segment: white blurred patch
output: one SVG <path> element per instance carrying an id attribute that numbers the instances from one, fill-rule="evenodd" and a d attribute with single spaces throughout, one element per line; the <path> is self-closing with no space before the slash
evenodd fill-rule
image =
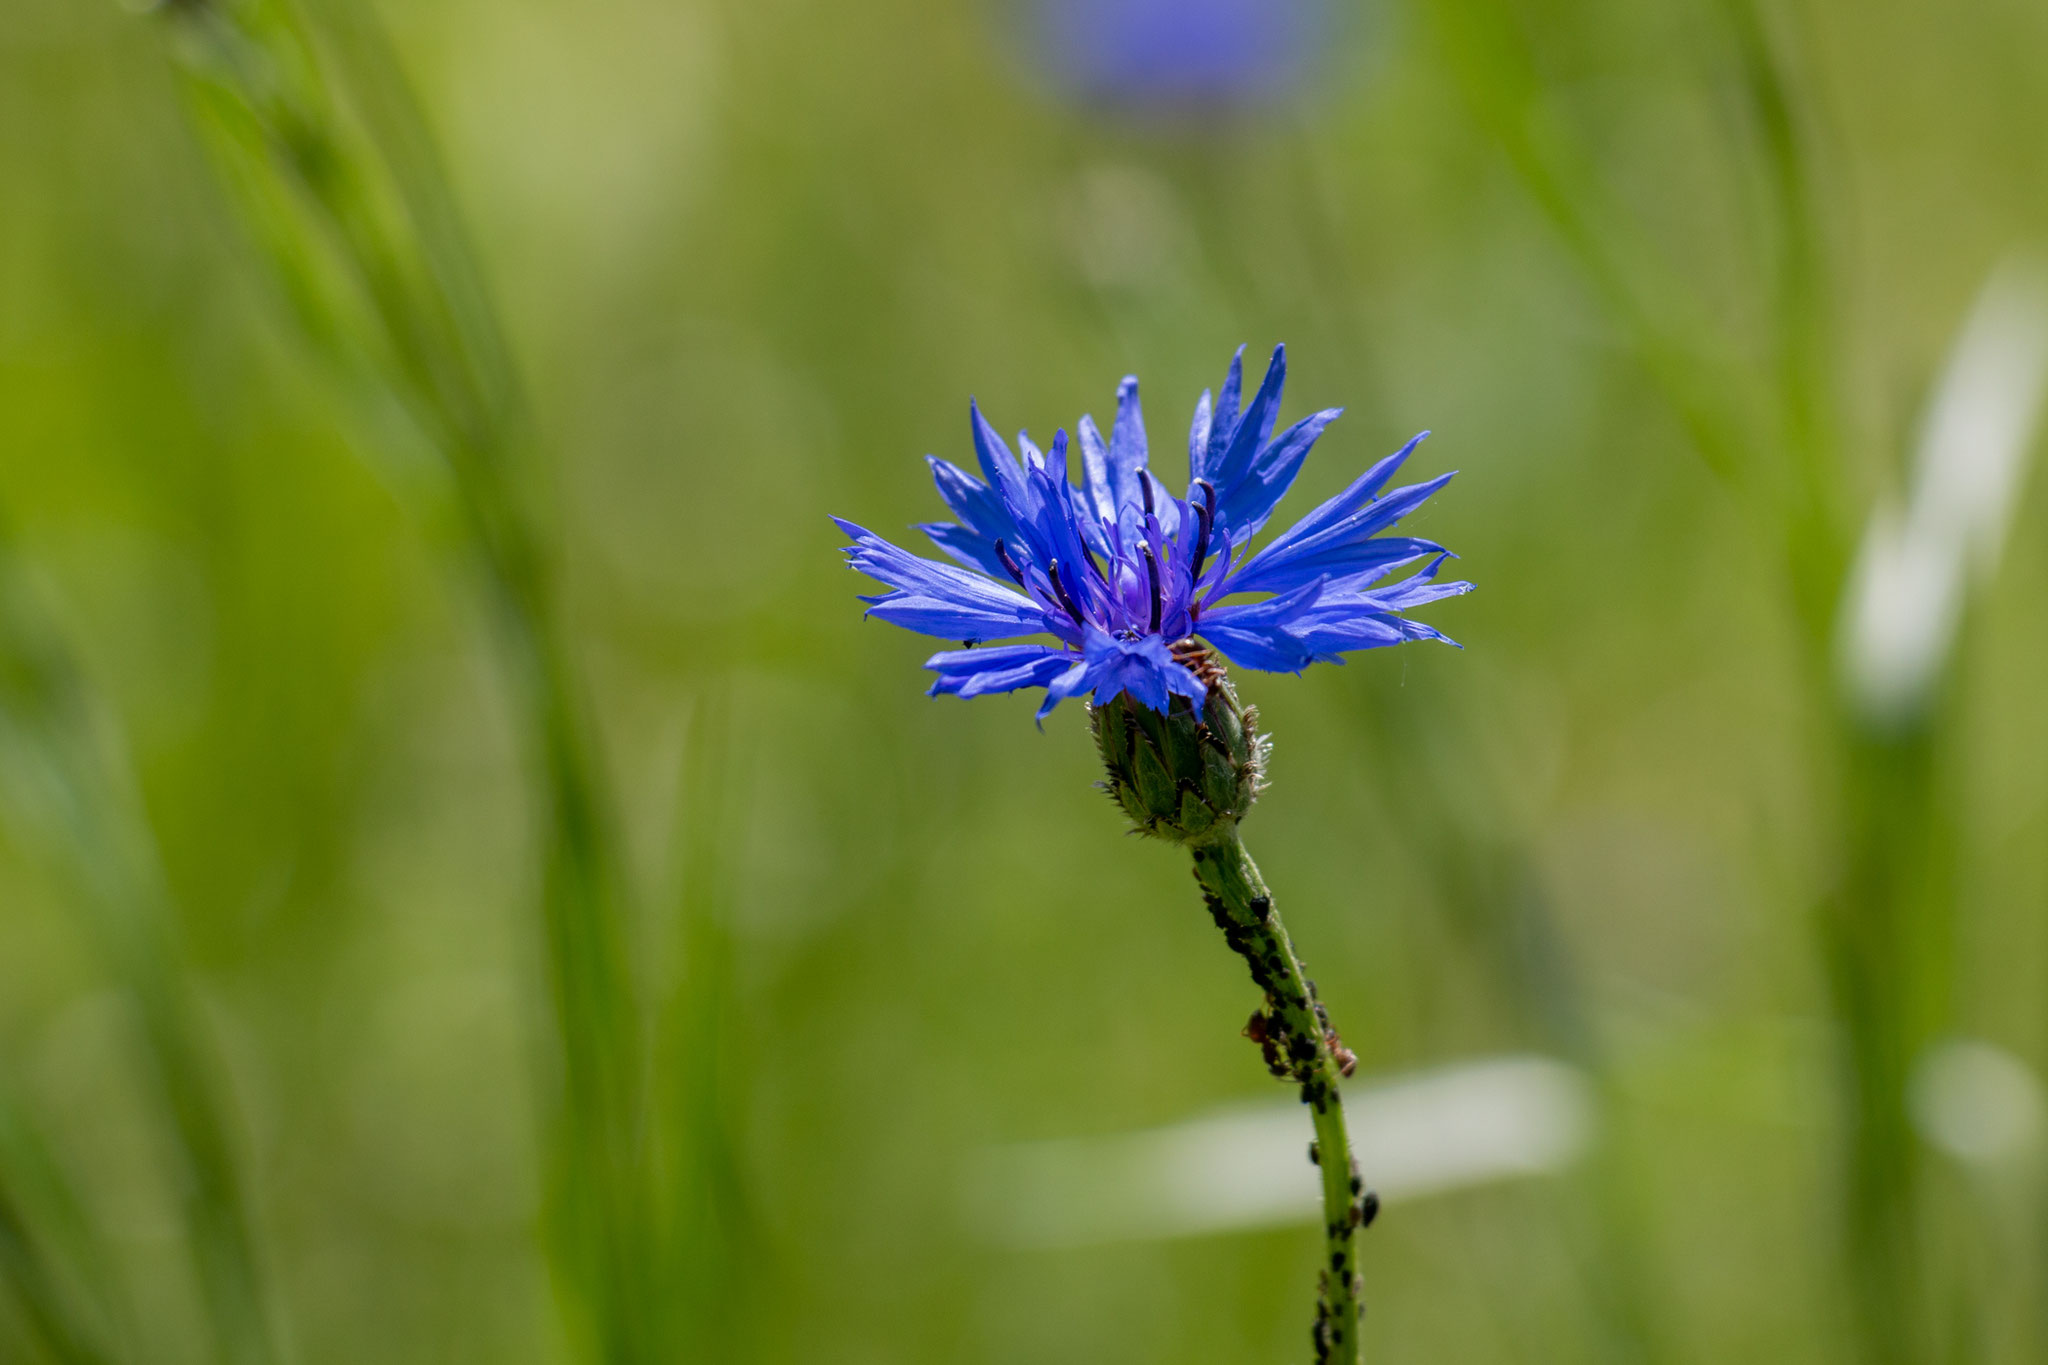
<path id="1" fill-rule="evenodd" d="M 1928 1049 L 1916 1067 L 1908 1097 L 1914 1124 L 1926 1141 L 1964 1163 L 1991 1165 L 2037 1150 L 2048 1121 L 2048 1108 L 2039 1078 L 2025 1062 L 2002 1048 L 1977 1040 L 1956 1040 Z"/>
<path id="2" fill-rule="evenodd" d="M 1852 574 L 1841 622 L 1840 663 L 1843 686 L 1871 719 L 1890 722 L 1909 718 L 1923 706 L 1948 657 L 1969 581 L 1987 579 L 1996 566 L 2039 420 L 2048 368 L 2048 273 L 2039 262 L 2012 258 L 1989 278 L 1952 349 L 1928 410 L 1917 451 L 1911 495 L 1905 511 L 1886 505 L 1873 512 Z"/>
<path id="3" fill-rule="evenodd" d="M 1055 1140 L 990 1148 L 969 1171 L 965 1207 L 975 1229 L 988 1240 L 1018 1247 L 1059 1247 L 1311 1223 L 1320 1219 L 1318 1176 L 1306 1156 L 1312 1131 L 1307 1110 L 1291 1099 L 1214 1112 L 1175 1125 L 1104 1137 Z M 1589 1085 L 1577 1070 L 1548 1058 L 1526 1056 L 1486 1059 L 1354 1088 L 1345 1100 L 1353 1141 L 1368 1184 L 1391 1202 L 1559 1170 L 1583 1149 L 1592 1125 Z"/>

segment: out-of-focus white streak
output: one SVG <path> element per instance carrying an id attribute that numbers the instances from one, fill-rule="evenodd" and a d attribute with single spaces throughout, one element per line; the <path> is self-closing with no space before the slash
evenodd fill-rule
<path id="1" fill-rule="evenodd" d="M 967 1172 L 966 1212 L 978 1234 L 1013 1247 L 1052 1247 L 1171 1237 L 1314 1222 L 1320 1217 L 1318 1176 L 1306 1157 L 1310 1132 L 1306 1109 L 1292 1100 L 1227 1109 L 1165 1127 L 1103 1137 L 1045 1141 L 992 1148 Z M 1573 1067 L 1542 1057 L 1502 1057 L 1352 1088 L 1345 1102 L 1357 1156 L 1368 1183 L 1390 1202 L 1560 1169 L 1582 1150 L 1592 1125 L 1588 1084 Z"/>
<path id="2" fill-rule="evenodd" d="M 1839 641 L 1842 683 L 1855 704 L 1872 720 L 1897 723 L 1921 709 L 1948 659 L 1969 582 L 1987 578 L 1996 566 L 2038 424 L 2048 375 L 2048 273 L 2039 262 L 2014 258 L 1991 274 L 1951 351 L 1924 421 L 1907 508 L 1880 507 L 1871 516 L 1848 587 Z"/>

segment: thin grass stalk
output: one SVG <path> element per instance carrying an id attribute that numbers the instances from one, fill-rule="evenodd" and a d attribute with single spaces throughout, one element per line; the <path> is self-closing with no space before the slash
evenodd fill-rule
<path id="1" fill-rule="evenodd" d="M 1721 6 L 1762 150 L 1779 253 L 1773 290 L 1775 370 L 1768 384 L 1776 419 L 1742 438 L 1758 456 L 1780 451 L 1791 471 L 1791 485 L 1774 498 L 1751 498 L 1780 544 L 1788 597 L 1800 630 L 1799 666 L 1813 724 L 1810 753 L 1831 880 L 1815 918 L 1834 1008 L 1843 1031 L 1841 1078 L 1842 1236 L 1860 1355 L 1872 1365 L 1898 1365 L 1922 1357 L 1933 1336 L 1919 1260 L 1918 1149 L 1904 1110 L 1910 1067 L 1939 1024 L 1953 913 L 1935 886 L 1937 809 L 1929 776 L 1944 739 L 1932 719 L 1904 735 L 1880 733 L 1854 715 L 1836 686 L 1830 653 L 1851 550 L 1842 507 L 1842 446 L 1834 387 L 1838 372 L 1818 200 L 1802 113 L 1755 0 L 1722 0 Z M 1489 28 L 1480 42 L 1453 33 L 1449 46 L 1465 74 L 1468 97 L 1617 315 L 1638 337 L 1646 369 L 1685 423 L 1708 466 L 1725 474 L 1729 463 L 1725 432 L 1699 421 L 1697 388 L 1673 382 L 1669 346 L 1645 321 L 1661 304 L 1606 246 L 1618 233 L 1599 226 L 1609 211 L 1597 197 L 1572 191 L 1581 158 L 1531 134 L 1512 94 L 1527 82 L 1488 83 L 1501 74 L 1473 54 L 1519 50 L 1496 0 L 1442 0 L 1438 8 Z"/>
<path id="2" fill-rule="evenodd" d="M 1647 1176 L 1635 1147 L 1617 1129 L 1621 1106 L 1618 1078 L 1591 1012 L 1576 957 L 1557 924 L 1554 907 L 1527 850 L 1501 829 L 1502 814 L 1427 776 L 1464 765 L 1445 762 L 1446 746 L 1462 743 L 1468 731 L 1431 708 L 1416 707 L 1404 689 L 1373 685 L 1363 673 L 1353 723 L 1369 737 L 1371 765 L 1384 771 L 1418 773 L 1426 779 L 1385 810 L 1403 846 L 1428 851 L 1415 865 L 1429 877 L 1461 938 L 1494 983 L 1520 1031 L 1587 1073 L 1605 1120 L 1594 1129 L 1595 1150 L 1579 1179 L 1591 1216 L 1584 1237 L 1588 1296 L 1598 1322 L 1599 1358 L 1622 1365 L 1655 1365 L 1675 1358 L 1668 1322 L 1669 1291 L 1651 1231 Z"/>
<path id="3" fill-rule="evenodd" d="M 748 1073 L 735 1049 L 741 1035 L 736 994 L 736 948 L 730 916 L 730 850 L 743 842 L 746 800 L 734 751 L 734 684 L 715 676 L 700 689 L 690 715 L 673 843 L 678 855 L 677 907 L 679 971 L 664 1013 L 660 1066 L 669 1130 L 674 1136 L 668 1180 L 671 1275 L 687 1311 L 693 1357 L 727 1362 L 754 1358 L 761 1351 L 747 1286 L 769 1280 L 757 1263 L 764 1254 L 741 1162 L 742 1138 L 732 1125 L 745 1110 Z"/>
<path id="4" fill-rule="evenodd" d="M 15 817 L 53 852 L 77 893 L 77 904 L 115 980 L 134 1009 L 147 1070 L 166 1121 L 171 1184 L 179 1200 L 216 1348 L 228 1365 L 272 1365 L 280 1355 L 219 1079 L 220 1070 L 174 943 L 176 915 L 155 844 L 108 722 L 15 563 L 12 548 L 0 539 L 0 764 Z"/>
<path id="5" fill-rule="evenodd" d="M 1497 142 L 1530 196 L 1585 273 L 1599 299 L 1622 326 L 1648 376 L 1666 399 L 1702 459 L 1719 478 L 1737 488 L 1758 478 L 1752 433 L 1763 394 L 1716 337 L 1705 307 L 1602 191 L 1588 154 L 1571 137 L 1552 108 L 1531 54 L 1502 0 L 1433 0 L 1428 17 L 1473 118 Z"/>
<path id="6" fill-rule="evenodd" d="M 6 1183 L 0 1183 L 0 1284 L 7 1285 L 27 1327 L 41 1349 L 58 1365 L 107 1365 L 111 1358 L 94 1342 L 94 1334 L 59 1287 L 57 1272 L 29 1228 L 26 1219 Z"/>
<path id="7" fill-rule="evenodd" d="M 1777 245 L 1773 300 L 1776 389 L 1782 444 L 1792 464 L 1793 482 L 1786 511 L 1786 555 L 1798 616 L 1805 630 L 1815 693 L 1834 696 L 1826 661 L 1849 554 L 1836 384 L 1838 380 L 1837 348 L 1817 186 L 1808 147 L 1811 132 L 1755 0 L 1721 0 L 1721 7 L 1764 163 Z"/>
<path id="8" fill-rule="evenodd" d="M 1820 906 L 1820 926 L 1834 1007 L 1843 1029 L 1841 1050 L 1843 1206 L 1838 1236 L 1851 1281 L 1859 1356 L 1870 1365 L 1908 1365 L 1937 1355 L 1935 1310 L 1926 1280 L 1920 1198 L 1924 1187 L 1920 1143 L 1909 1119 L 1907 1099 L 1914 1064 L 1941 1029 L 1953 956 L 1953 918 L 1943 884 L 1939 768 L 1945 736 L 1931 724 L 1891 738 L 1859 730 L 1846 737 L 1841 797 L 1847 823 L 1847 855 L 1841 884 Z"/>
<path id="9" fill-rule="evenodd" d="M 521 484 L 533 448 L 517 378 L 417 106 L 369 9 L 341 0 L 320 7 L 326 24 L 316 29 L 286 0 L 172 5 L 195 114 L 244 197 L 244 207 L 319 342 L 366 369 L 408 410 L 446 464 L 474 558 L 482 565 L 504 668 L 513 690 L 524 743 L 541 783 L 542 921 L 562 1075 L 553 1121 L 550 1243 L 575 1336 L 605 1362 L 652 1361 L 660 1338 L 640 1015 L 628 961 L 625 891 L 593 735 L 557 606 L 547 535 Z M 324 62 L 340 73 L 338 95 Z"/>
<path id="10" fill-rule="evenodd" d="M 1875 728 L 1847 704 L 1830 665 L 1851 549 L 1835 385 L 1838 369 L 1818 192 L 1801 111 L 1756 0 L 1722 0 L 1767 171 L 1779 250 L 1774 296 L 1782 440 L 1795 476 L 1784 518 L 1786 576 L 1802 632 L 1804 676 L 1818 724 L 1816 770 L 1834 777 L 1838 880 L 1823 896 L 1815 916 L 1835 1016 L 1842 1026 L 1839 1134 L 1844 1186 L 1839 1236 L 1851 1284 L 1859 1352 L 1872 1365 L 1904 1365 L 1934 1349 L 1935 1326 L 1921 1266 L 1920 1146 L 1905 1112 L 1912 1066 L 1939 1028 L 1952 961 L 1953 911 L 1940 883 L 1938 766 L 1947 738 L 1939 711 L 1898 733 Z"/>
<path id="11" fill-rule="evenodd" d="M 4 1073 L 0 1071 L 0 1284 L 10 1285 L 27 1325 L 58 1365 L 100 1365 L 116 1358 L 110 1347 L 127 1317 L 120 1309 L 109 1257 L 90 1225 L 66 1171 L 59 1164 Z"/>
<path id="12" fill-rule="evenodd" d="M 1840 1133 L 1845 1190 L 1839 1235 L 1851 1276 L 1860 1353 L 1872 1365 L 1903 1365 L 1933 1349 L 1931 1308 L 1921 1268 L 1921 1148 L 1908 1120 L 1905 1101 L 1914 1062 L 1939 1029 L 1952 962 L 1953 910 L 1940 882 L 1938 765 L 1948 737 L 1938 709 L 1902 731 L 1880 730 L 1847 704 L 1829 666 L 1851 546 L 1840 494 L 1845 482 L 1832 384 L 1837 372 L 1816 186 L 1794 97 L 1755 0 L 1723 0 L 1770 174 L 1780 247 L 1776 307 L 1784 435 L 1798 477 L 1787 520 L 1789 578 L 1804 633 L 1807 674 L 1838 781 L 1842 863 L 1839 882 L 1824 897 L 1816 916 L 1835 1014 L 1843 1027 Z"/>

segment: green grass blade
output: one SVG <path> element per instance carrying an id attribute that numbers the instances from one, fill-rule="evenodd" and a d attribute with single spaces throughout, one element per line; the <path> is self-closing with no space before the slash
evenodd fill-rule
<path id="1" fill-rule="evenodd" d="M 4 1082 L 0 1080 L 0 1284 L 8 1288 L 30 1333 L 56 1365 L 107 1365 L 113 1358 L 103 1345 L 103 1333 L 65 1287 L 55 1242 L 81 1242 L 82 1221 L 67 1183 L 22 1115 Z M 29 1203 L 20 1193 L 33 1189 L 45 1209 L 56 1206 L 59 1237 L 38 1237 Z"/>
<path id="2" fill-rule="evenodd" d="M 300 312 L 313 311 L 311 335 L 384 383 L 444 459 L 464 513 L 470 548 L 486 571 L 494 617 L 542 805 L 542 920 L 560 1061 L 559 1101 L 551 1121 L 551 1243 L 574 1338 L 606 1362 L 652 1360 L 661 1312 L 653 1278 L 655 1236 L 639 991 L 628 967 L 626 890 L 582 691 L 556 605 L 546 533 L 521 480 L 531 443 L 518 384 L 418 107 L 371 12 L 360 4 L 324 3 L 316 27 L 283 0 L 241 5 L 190 3 L 175 9 L 195 113 L 244 199 Z"/>
<path id="3" fill-rule="evenodd" d="M 1676 414 L 1699 454 L 1718 477 L 1739 487 L 1760 478 L 1757 424 L 1768 398 L 1707 320 L 1707 310 L 1604 191 L 1588 157 L 1553 110 L 1522 36 L 1501 0 L 1433 0 L 1428 11 L 1439 46 L 1475 119 L 1500 146 L 1513 169 L 1635 347 L 1647 374 Z"/>
<path id="4" fill-rule="evenodd" d="M 747 793 L 738 788 L 743 765 L 735 760 L 735 708 L 730 680 L 715 677 L 702 687 L 690 716 L 675 830 L 679 973 L 665 1006 L 657 1041 L 656 1071 L 667 1125 L 668 1257 L 682 1302 L 670 1325 L 672 1349 L 689 1349 L 695 1358 L 742 1361 L 758 1354 L 758 1336 L 752 1333 L 748 1285 L 772 1281 L 761 1263 L 767 1254 L 740 1159 L 742 1140 L 734 1125 L 748 1107 L 748 1072 L 738 1053 L 741 1033 L 729 891 L 733 848 L 743 846 Z"/>
<path id="5" fill-rule="evenodd" d="M 217 1347 L 229 1365 L 268 1365 L 279 1358 L 215 1064 L 173 944 L 175 913 L 157 861 L 154 841 L 118 756 L 121 748 L 4 542 L 0 544 L 0 766 L 11 816 L 57 859 L 77 893 L 77 904 L 116 980 L 136 1010 L 147 1067 L 167 1121 L 172 1172 Z"/>

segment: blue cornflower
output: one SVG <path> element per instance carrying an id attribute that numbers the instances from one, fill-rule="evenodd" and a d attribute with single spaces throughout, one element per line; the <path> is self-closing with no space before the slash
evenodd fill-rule
<path id="1" fill-rule="evenodd" d="M 941 497 L 958 520 L 919 527 L 958 566 L 920 558 L 842 518 L 849 562 L 892 590 L 865 598 L 870 614 L 922 633 L 963 642 L 968 648 L 935 654 L 925 665 L 939 675 L 929 692 L 967 697 L 1037 686 L 1047 689 L 1041 719 L 1062 700 L 1087 693 L 1100 705 L 1123 693 L 1161 713 L 1180 695 L 1201 715 L 1206 695 L 1202 643 L 1248 669 L 1290 673 L 1350 651 L 1447 636 L 1402 614 L 1410 608 L 1471 590 L 1471 583 L 1434 581 L 1450 552 L 1426 538 L 1384 535 L 1453 476 L 1381 492 L 1427 432 L 1375 464 L 1345 490 L 1255 552 L 1249 547 L 1293 482 L 1312 445 L 1341 409 L 1319 411 L 1274 435 L 1285 377 L 1285 347 L 1277 347 L 1257 393 L 1240 409 L 1243 349 L 1235 354 L 1219 395 L 1199 398 L 1189 438 L 1190 478 L 1185 498 L 1174 498 L 1150 468 L 1136 378 L 1121 382 L 1116 419 L 1107 442 L 1089 416 L 1078 423 L 1082 482 L 1069 480 L 1069 438 L 1063 429 L 1045 452 L 1020 432 L 1021 462 L 971 403 L 973 439 L 982 480 L 946 460 L 927 456 Z M 1055 636 L 1056 644 L 973 645 L 1039 634 Z M 1426 559 L 1421 569 L 1402 580 L 1393 575 Z"/>
<path id="2" fill-rule="evenodd" d="M 1093 102 L 1136 111 L 1192 111 L 1269 103 L 1298 89 L 1327 51 L 1334 26 L 1329 0 L 1034 0 L 1029 8 L 1043 63 L 1069 90 Z"/>

